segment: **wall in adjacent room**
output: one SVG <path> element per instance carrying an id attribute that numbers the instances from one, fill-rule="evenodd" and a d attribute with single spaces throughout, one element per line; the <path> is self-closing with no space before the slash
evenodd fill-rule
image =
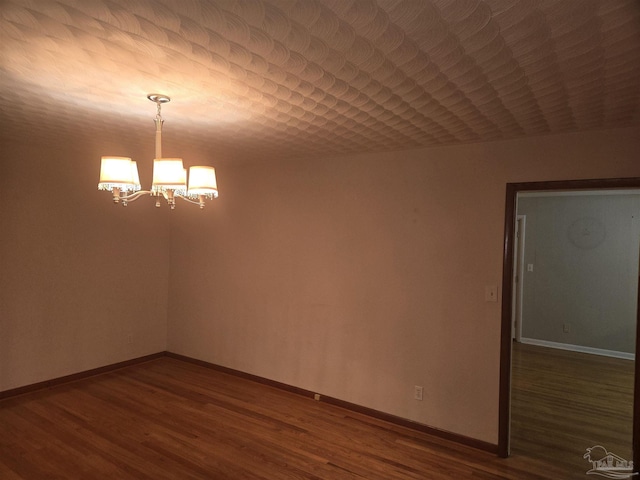
<path id="1" fill-rule="evenodd" d="M 172 218 L 168 345 L 170 351 L 300 387 L 487 442 L 497 443 L 500 330 L 500 302 L 485 302 L 485 286 L 501 284 L 506 182 L 640 176 L 640 130 L 634 129 L 569 134 L 489 143 L 385 153 L 270 162 L 226 163 L 218 168 L 220 197 L 203 211 L 189 210 Z M 414 385 L 424 386 L 424 401 L 413 400 Z"/>
<path id="2" fill-rule="evenodd" d="M 68 148 L 48 148 L 48 140 L 35 138 L 32 145 L 20 145 L 3 138 L 0 168 L 0 233 L 0 391 L 7 390 L 163 351 L 166 347 L 169 235 L 167 211 L 156 210 L 148 198 L 126 208 L 113 205 L 109 193 L 97 191 L 101 154 L 126 154 L 132 151 L 119 145 L 117 138 L 98 147 L 80 136 L 67 141 Z M 149 177 L 150 173 L 143 170 L 140 176 Z"/>
<path id="3" fill-rule="evenodd" d="M 588 347 L 603 350 L 608 354 L 633 354 L 635 350 L 635 337 L 637 308 L 638 258 L 640 247 L 640 195 L 623 194 L 613 195 L 588 195 L 579 191 L 580 195 L 524 196 L 518 200 L 518 214 L 526 215 L 526 225 L 524 237 L 524 265 L 531 265 L 531 271 L 523 271 L 522 333 L 523 341 L 554 342 L 568 348 Z"/>

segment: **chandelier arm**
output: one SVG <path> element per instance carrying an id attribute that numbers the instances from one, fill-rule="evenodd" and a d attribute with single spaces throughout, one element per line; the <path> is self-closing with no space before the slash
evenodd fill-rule
<path id="1" fill-rule="evenodd" d="M 199 205 L 201 209 L 203 209 L 205 204 L 204 203 L 204 197 L 201 195 L 199 195 L 199 200 L 197 201 L 191 199 L 185 196 L 178 194 L 174 196 L 180 198 L 183 200 L 189 203 L 196 204 L 194 205 Z"/>
<path id="2" fill-rule="evenodd" d="M 121 195 L 119 199 L 124 200 L 131 202 L 136 200 L 142 196 L 145 195 L 151 195 L 152 193 L 151 191 L 141 190 L 138 191 L 129 195 Z"/>

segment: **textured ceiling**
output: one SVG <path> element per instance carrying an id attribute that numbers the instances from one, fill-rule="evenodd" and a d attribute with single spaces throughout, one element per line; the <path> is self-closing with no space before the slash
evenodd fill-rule
<path id="1" fill-rule="evenodd" d="M 571 131 L 629 126 L 640 123 L 640 2 L 636 0 L 430 0 L 258 0 L 216 1 L 184 0 L 1 0 L 0 5 L 0 135 L 28 142 L 39 136 L 54 144 L 71 136 L 79 141 L 152 138 L 155 106 L 146 99 L 147 93 L 160 92 L 173 98 L 163 109 L 165 143 L 181 140 L 197 147 L 222 151 L 230 158 L 265 158 L 327 155 L 474 142 Z"/>

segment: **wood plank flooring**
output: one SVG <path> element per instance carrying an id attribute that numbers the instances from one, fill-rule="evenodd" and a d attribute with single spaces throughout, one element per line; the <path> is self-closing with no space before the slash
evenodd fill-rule
<path id="1" fill-rule="evenodd" d="M 632 460 L 632 434 L 634 361 L 515 343 L 513 347 L 512 368 L 512 407 L 511 452 L 513 457 L 524 456 L 546 459 L 563 470 L 563 479 L 584 478 L 589 465 L 583 457 L 587 448 L 599 445 L 628 460 Z"/>
<path id="2" fill-rule="evenodd" d="M 165 357 L 84 380 L 4 400 L 0 404 L 0 479 L 265 479 L 371 479 L 376 480 L 441 479 L 520 480 L 566 479 L 566 466 L 518 440 L 518 449 L 511 458 L 505 459 L 334 406 L 179 360 Z M 522 431 L 523 439 L 547 438 L 547 433 Z M 534 381 L 518 381 L 528 396 Z M 581 457 L 579 471 L 584 479 L 588 464 Z"/>

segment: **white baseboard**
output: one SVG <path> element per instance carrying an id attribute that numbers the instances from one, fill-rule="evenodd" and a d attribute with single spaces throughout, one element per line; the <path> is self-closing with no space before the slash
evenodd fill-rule
<path id="1" fill-rule="evenodd" d="M 549 341 L 521 337 L 520 342 L 522 343 L 565 350 L 598 355 L 630 360 L 635 360 L 635 354 L 631 353 L 621 352 L 578 345 L 561 343 Z"/>

